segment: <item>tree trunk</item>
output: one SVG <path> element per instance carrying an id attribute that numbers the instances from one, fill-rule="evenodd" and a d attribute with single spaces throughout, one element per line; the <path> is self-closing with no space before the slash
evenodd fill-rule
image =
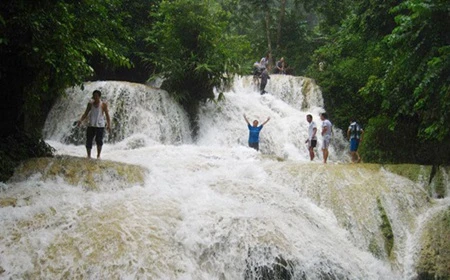
<path id="1" fill-rule="evenodd" d="M 281 33 L 281 29 L 283 24 L 285 13 L 286 4 L 286 0 L 281 0 L 281 4 L 279 18 L 277 33 L 277 40 L 276 49 L 278 50 L 280 49 Z"/>
<path id="2" fill-rule="evenodd" d="M 266 33 L 267 41 L 268 45 L 269 61 L 268 68 L 270 69 L 272 66 L 272 50 L 270 34 L 270 13 L 268 9 L 266 9 L 265 15 Z"/>

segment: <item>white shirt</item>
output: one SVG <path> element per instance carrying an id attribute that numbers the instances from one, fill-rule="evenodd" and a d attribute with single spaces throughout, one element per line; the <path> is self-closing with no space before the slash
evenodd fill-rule
<path id="1" fill-rule="evenodd" d="M 325 119 L 322 124 L 322 132 L 326 126 L 327 128 L 327 129 L 324 135 L 322 135 L 326 138 L 331 138 L 332 128 L 332 123 L 327 119 Z"/>
<path id="2" fill-rule="evenodd" d="M 94 102 L 91 103 L 91 108 L 89 114 L 89 126 L 94 127 L 105 127 L 105 120 L 102 107 L 102 103 L 100 100 L 98 107 L 96 107 L 94 106 Z"/>
<path id="3" fill-rule="evenodd" d="M 267 67 L 268 61 L 269 60 L 265 58 L 267 57 L 263 57 L 260 62 L 260 67 L 268 68 Z"/>
<path id="4" fill-rule="evenodd" d="M 317 129 L 317 127 L 314 121 L 311 121 L 311 123 L 309 123 L 308 133 L 309 135 L 309 140 L 317 140 L 316 134 L 318 133 L 316 132 L 317 133 L 313 136 L 315 137 L 312 137 L 314 133 L 314 129 Z"/>

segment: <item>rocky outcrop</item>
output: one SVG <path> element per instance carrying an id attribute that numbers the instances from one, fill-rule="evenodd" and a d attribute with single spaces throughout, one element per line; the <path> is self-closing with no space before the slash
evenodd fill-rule
<path id="1" fill-rule="evenodd" d="M 450 279 L 450 207 L 437 214 L 428 221 L 421 236 L 420 243 L 421 249 L 419 253 L 419 258 L 416 267 L 418 279 Z"/>
<path id="2" fill-rule="evenodd" d="M 71 185 L 80 186 L 88 190 L 94 190 L 98 191 L 105 190 L 121 189 L 137 185 L 143 185 L 147 170 L 141 166 L 122 163 L 105 160 L 98 160 L 68 156 L 59 156 L 51 158 L 35 158 L 24 162 L 17 168 L 10 182 L 17 182 L 31 179 L 47 181 L 48 180 L 61 180 L 66 183 Z"/>

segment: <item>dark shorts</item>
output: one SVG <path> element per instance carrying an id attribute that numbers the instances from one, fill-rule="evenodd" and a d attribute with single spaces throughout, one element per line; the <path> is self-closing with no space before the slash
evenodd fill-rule
<path id="1" fill-rule="evenodd" d="M 261 80 L 260 89 L 262 92 L 265 88 L 267 84 L 267 81 L 262 81 Z"/>
<path id="2" fill-rule="evenodd" d="M 258 152 L 259 150 L 259 143 L 257 142 L 253 143 L 249 143 L 249 147 L 256 149 Z"/>
<path id="3" fill-rule="evenodd" d="M 359 146 L 359 141 L 360 143 L 359 139 L 353 138 L 350 141 L 350 150 L 351 152 L 355 152 L 357 151 Z"/>
<path id="4" fill-rule="evenodd" d="M 89 127 L 87 128 L 86 139 L 86 148 L 90 150 L 91 148 L 92 150 L 94 136 L 95 137 L 96 145 L 98 146 L 102 146 L 103 144 L 104 130 L 103 126 L 102 128 L 96 127 Z"/>
<path id="5" fill-rule="evenodd" d="M 317 145 L 317 140 L 311 140 L 310 143 L 310 147 L 315 148 Z"/>

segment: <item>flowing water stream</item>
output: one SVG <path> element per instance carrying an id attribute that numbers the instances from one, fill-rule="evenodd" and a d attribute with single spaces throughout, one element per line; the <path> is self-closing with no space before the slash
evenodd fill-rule
<path id="1" fill-rule="evenodd" d="M 267 87 L 269 94 L 260 96 L 251 83 L 251 77 L 238 78 L 221 103 L 206 103 L 200 109 L 198 139 L 192 139 L 186 114 L 164 91 L 147 86 L 122 82 L 93 82 L 84 84 L 84 89 L 71 88 L 50 113 L 44 131 L 48 143 L 55 147 L 58 155 L 85 157 L 84 129 L 71 126 L 83 112 L 93 90 L 100 89 L 109 104 L 113 126 L 102 151 L 102 160 L 142 166 L 148 170 L 143 184 L 127 186 L 112 182 L 109 187 L 93 190 L 71 184 L 59 173 L 54 179 L 45 179 L 39 171 L 26 180 L 12 181 L 1 185 L 0 198 L 14 198 L 14 206 L 0 208 L 0 279 L 414 279 L 415 241 L 420 222 L 417 218 L 434 208 L 421 184 L 394 174 L 377 165 L 364 164 L 356 165 L 348 164 L 347 145 L 336 128 L 328 165 L 321 163 L 320 147 L 316 159 L 311 163 L 305 143 L 307 136 L 306 114 L 311 113 L 320 130 L 321 121 L 317 115 L 324 110 L 320 89 L 308 78 L 273 75 Z M 251 120 L 271 118 L 261 132 L 260 153 L 247 147 L 248 130 L 243 117 L 244 112 Z M 390 218 L 395 243 L 390 254 L 380 229 L 382 222 L 380 205 Z M 86 159 L 91 165 L 98 161 Z"/>

